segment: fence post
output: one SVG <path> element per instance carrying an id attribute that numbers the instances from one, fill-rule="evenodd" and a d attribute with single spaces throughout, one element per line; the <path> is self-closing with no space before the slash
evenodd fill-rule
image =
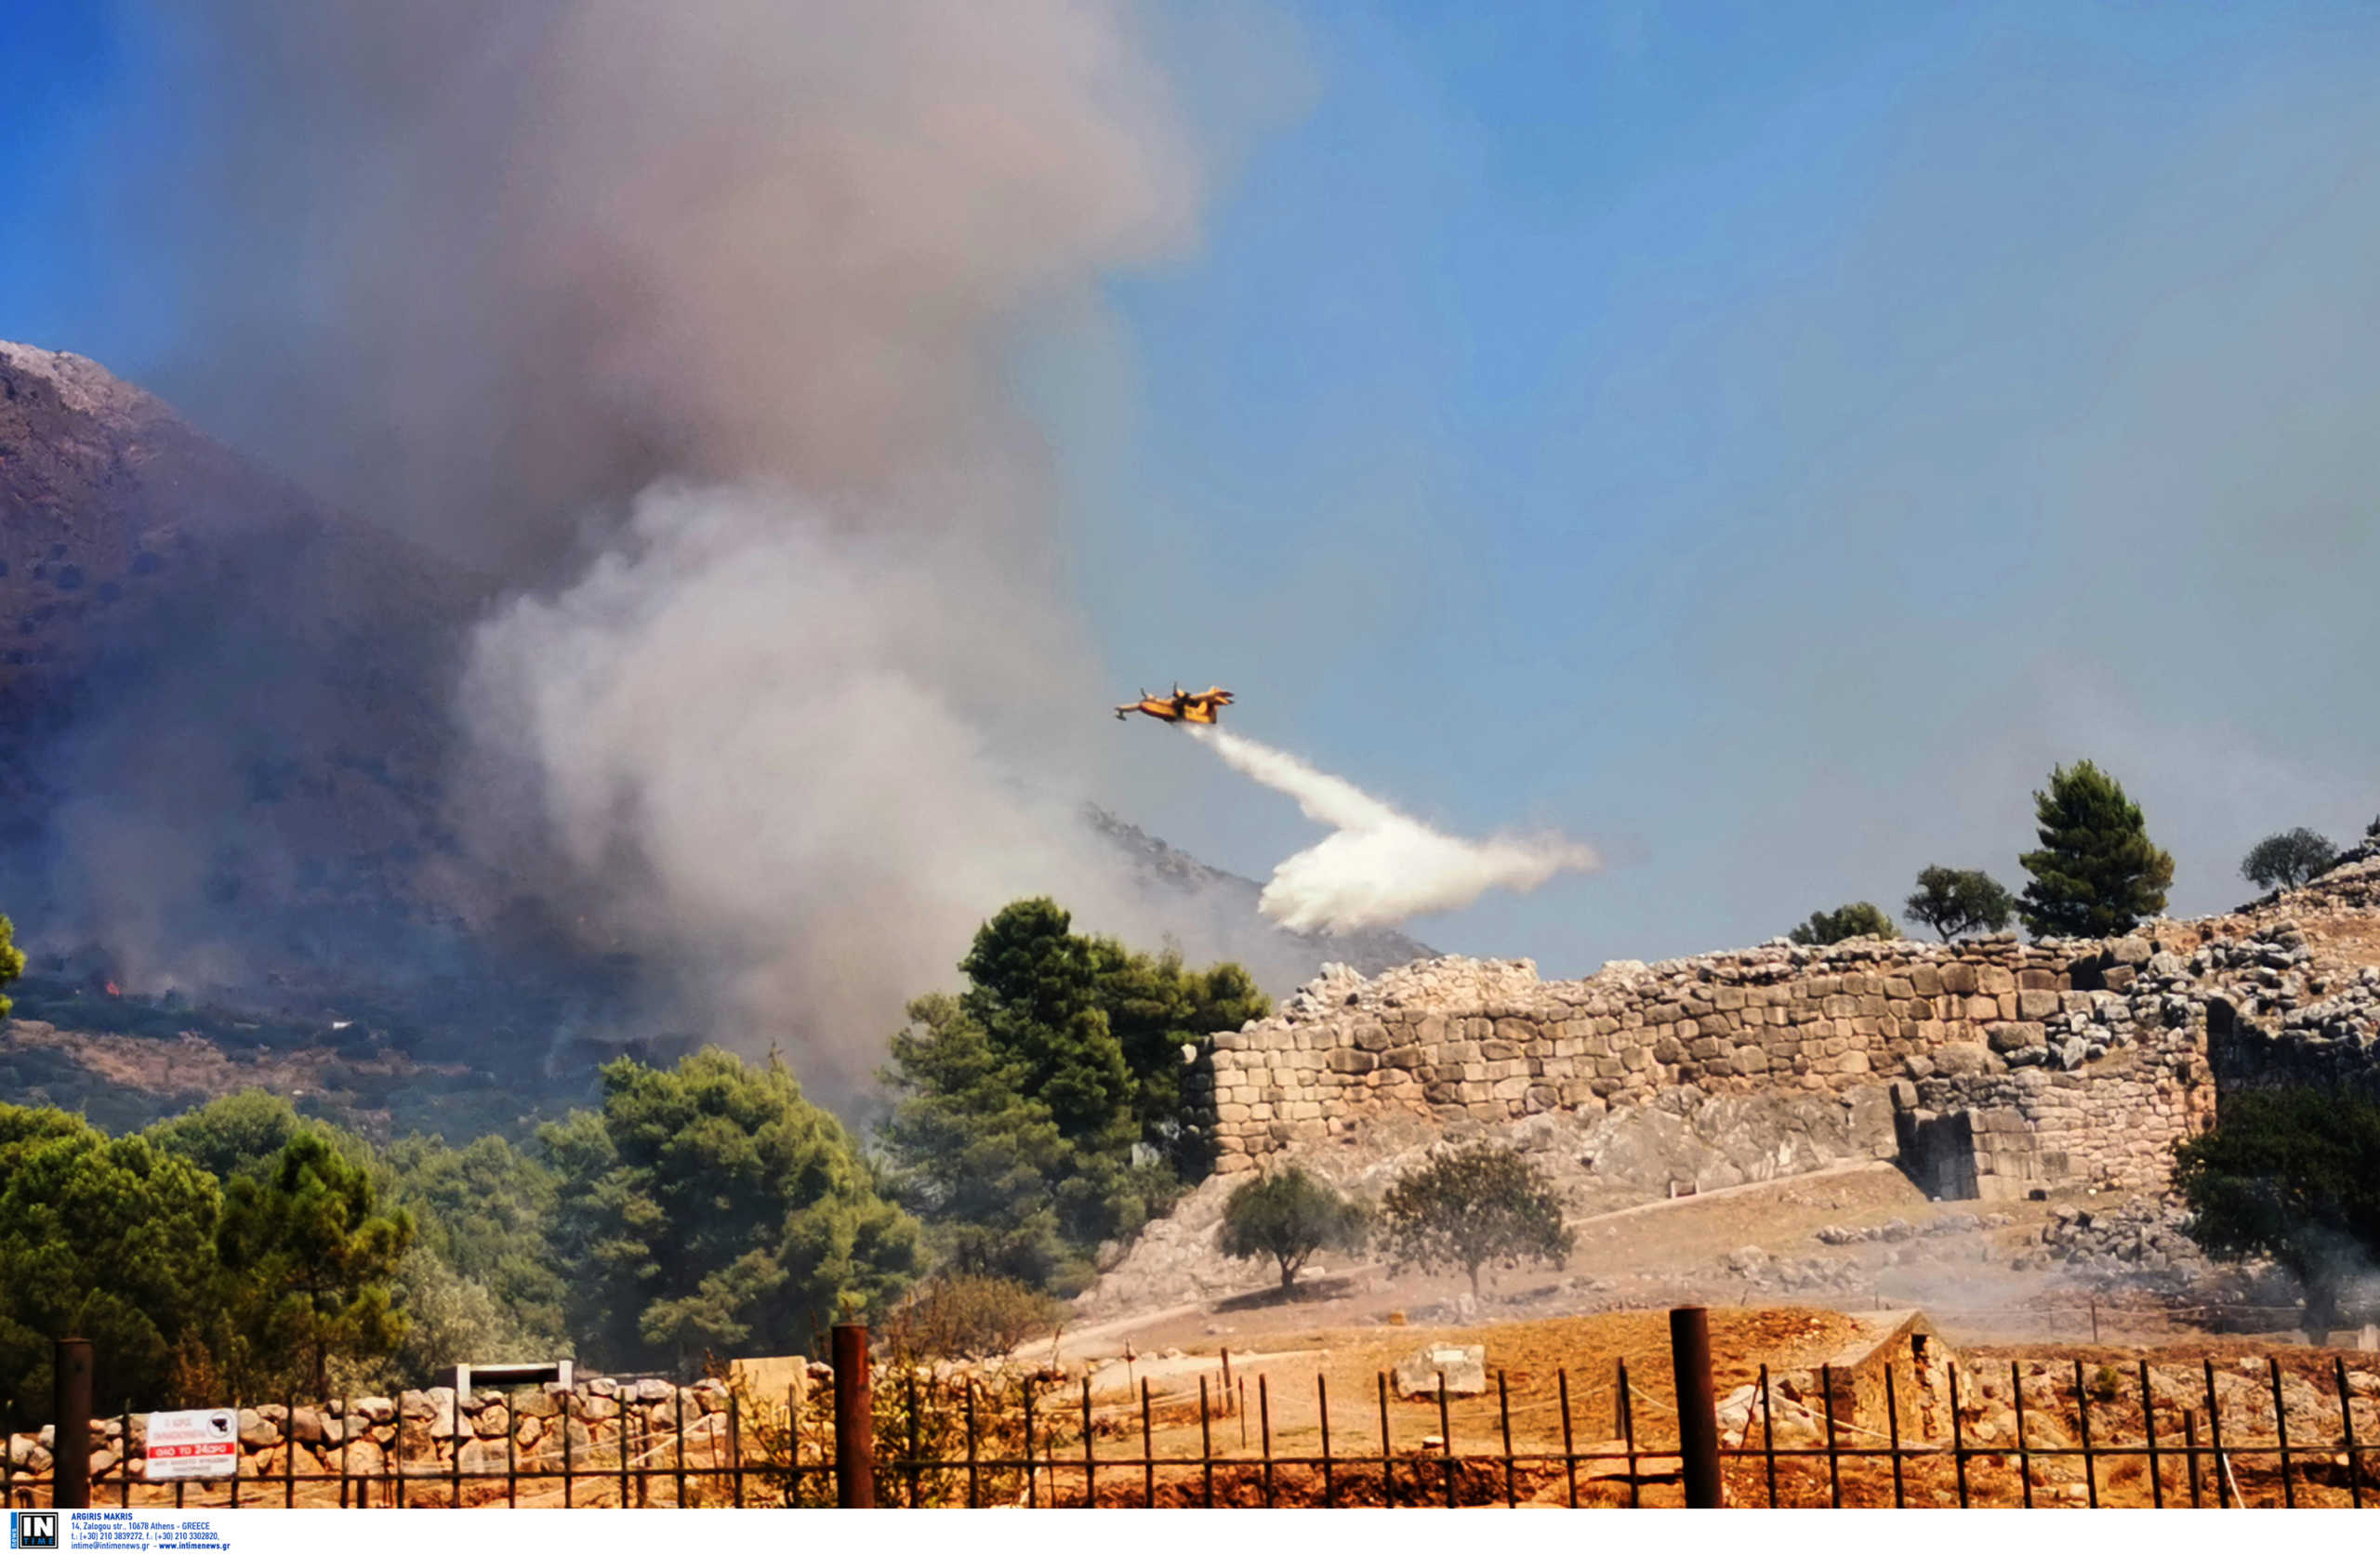
<path id="1" fill-rule="evenodd" d="M 1707 1310 L 1697 1305 L 1673 1309 L 1671 1313 L 1671 1334 L 1686 1505 L 1696 1508 L 1717 1508 L 1723 1504 L 1721 1474 Z"/>
<path id="2" fill-rule="evenodd" d="M 54 1350 L 53 1507 L 62 1508 L 90 1508 L 90 1423 L 93 1384 L 93 1350 L 90 1341 L 77 1337 L 57 1339 Z"/>
<path id="3" fill-rule="evenodd" d="M 838 1324 L 832 1329 L 838 1503 L 842 1508 L 874 1508 L 872 1398 L 869 1370 L 867 1328 L 859 1324 Z"/>

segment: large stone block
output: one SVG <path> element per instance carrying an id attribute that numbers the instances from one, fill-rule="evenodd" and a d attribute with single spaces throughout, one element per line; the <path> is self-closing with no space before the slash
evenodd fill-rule
<path id="1" fill-rule="evenodd" d="M 1397 1362 L 1392 1371 L 1394 1385 L 1402 1397 L 1435 1398 L 1443 1388 L 1447 1396 L 1475 1396 L 1484 1394 L 1488 1389 L 1484 1345 L 1435 1345 L 1421 1350 Z"/>

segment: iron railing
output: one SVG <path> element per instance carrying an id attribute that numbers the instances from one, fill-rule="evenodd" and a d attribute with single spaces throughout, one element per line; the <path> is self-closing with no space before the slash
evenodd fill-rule
<path id="1" fill-rule="evenodd" d="M 342 1406 L 337 1471 L 301 1471 L 284 1449 L 282 1472 L 154 1485 L 135 1469 L 133 1416 L 122 1416 L 116 1452 L 82 1485 L 0 1462 L 0 1498 L 13 1508 L 51 1504 L 212 1506 L 1917 1506 L 2363 1507 L 2380 1497 L 2380 1442 L 2358 1437 L 2356 1412 L 2380 1408 L 2368 1380 L 2360 1391 L 2342 1358 L 2264 1356 L 2254 1390 L 2270 1392 L 2269 1438 L 2243 1439 L 2241 1426 L 2268 1422 L 2218 1385 L 2215 1361 L 2198 1361 L 2196 1400 L 2175 1403 L 2175 1366 L 2139 1359 L 2130 1367 L 2006 1363 L 2013 1439 L 1979 1438 L 1967 1416 L 1998 1368 L 1943 1363 L 1932 1409 L 1948 1426 L 1929 1435 L 1910 1429 L 1910 1399 L 1891 1364 L 1881 1368 L 1882 1421 L 1843 1408 L 1848 1375 L 1818 1365 L 1814 1386 L 1791 1387 L 1763 1365 L 1723 1412 L 1714 1402 L 1707 1317 L 1699 1307 L 1672 1312 L 1672 1389 L 1666 1401 L 1616 1361 L 1608 1383 L 1575 1387 L 1567 1366 L 1516 1399 L 1512 1376 L 1494 1373 L 1492 1415 L 1466 1403 L 1473 1439 L 1458 1442 L 1455 1400 L 1444 1378 L 1421 1399 L 1435 1433 L 1398 1429 L 1388 1375 L 1376 1373 L 1368 1429 L 1350 1435 L 1323 1374 L 1313 1376 L 1312 1450 L 1278 1449 L 1272 1374 L 1256 1374 L 1251 1419 L 1244 1355 L 1237 1388 L 1199 1376 L 1197 1398 L 1158 1396 L 1145 1376 L 1120 1401 L 1096 1399 L 1087 1375 L 1055 1406 L 1046 1378 L 1002 1385 L 898 1366 L 876 1384 L 863 1327 L 836 1329 L 832 1394 L 789 1391 L 780 1414 L 734 1391 L 694 1421 L 698 1445 L 690 1458 L 686 1389 L 673 1389 L 675 1418 L 665 1428 L 623 1407 L 600 1442 L 582 1398 L 563 1393 L 548 1436 L 524 1455 L 508 1407 L 502 1468 L 463 1465 L 469 1432 L 457 1413 L 450 1450 L 425 1462 L 386 1455 L 369 1471 L 350 1470 L 354 1414 Z M 2322 1375 L 2320 1417 L 2306 1417 L 2307 1373 Z M 2104 1421 L 2137 1414 L 2136 1440 L 2109 1435 Z"/>

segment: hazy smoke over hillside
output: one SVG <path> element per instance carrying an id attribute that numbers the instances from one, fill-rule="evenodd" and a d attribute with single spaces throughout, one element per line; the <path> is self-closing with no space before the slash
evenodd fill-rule
<path id="1" fill-rule="evenodd" d="M 1133 928 L 1125 887 L 1078 824 L 1064 783 L 1090 759 L 1070 745 L 1102 695 L 1074 624 L 1033 434 L 1004 396 L 1004 348 L 1048 306 L 1080 302 L 1101 272 L 1176 253 L 1194 233 L 1201 173 L 1127 4 L 1009 3 L 559 0 L 525 5 L 329 0 L 299 7 L 220 1 L 158 8 L 191 72 L 182 99 L 197 151 L 174 218 L 208 325 L 198 358 L 239 394 L 190 393 L 217 425 L 324 490 L 496 573 L 507 590 L 476 639 L 463 702 L 478 756 L 460 825 L 607 936 L 699 953 L 723 1030 L 836 1045 L 818 1066 L 860 1071 L 908 995 L 945 979 L 974 923 L 1015 892 L 1051 891 L 1100 928 Z"/>
<path id="2" fill-rule="evenodd" d="M 1193 727 L 1189 730 L 1240 772 L 1293 797 L 1306 816 L 1333 827 L 1330 836 L 1277 865 L 1259 902 L 1266 915 L 1292 929 L 1343 931 L 1400 922 L 1417 915 L 1461 909 L 1491 889 L 1530 891 L 1561 872 L 1595 869 L 1601 861 L 1592 849 L 1556 836 L 1461 839 L 1435 831 L 1337 777 L 1316 770 L 1295 757 L 1217 727 Z"/>

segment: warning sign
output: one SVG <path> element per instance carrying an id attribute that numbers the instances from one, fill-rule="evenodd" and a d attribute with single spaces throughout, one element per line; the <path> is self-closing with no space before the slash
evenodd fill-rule
<path id="1" fill-rule="evenodd" d="M 145 1479 L 152 1481 L 231 1477 L 237 1472 L 237 1414 L 228 1409 L 154 1413 L 148 1420 Z"/>

